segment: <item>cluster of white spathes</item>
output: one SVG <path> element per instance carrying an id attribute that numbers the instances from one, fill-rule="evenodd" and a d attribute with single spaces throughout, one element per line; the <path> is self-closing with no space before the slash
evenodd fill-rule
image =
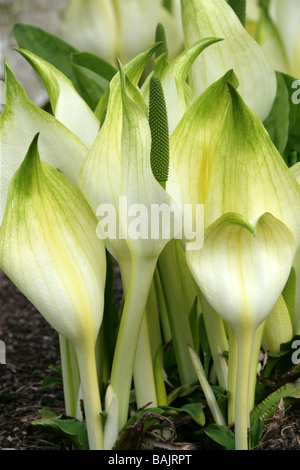
<path id="1" fill-rule="evenodd" d="M 88 41 L 95 37 L 93 26 L 103 32 L 97 38 L 98 49 L 93 51 L 112 61 L 117 56 L 122 58 L 118 72 L 110 83 L 106 114 L 102 125 L 68 79 L 52 65 L 28 50 L 20 51 L 40 76 L 49 95 L 53 116 L 33 105 L 6 64 L 6 104 L 0 119 L 1 194 L 0 265 L 3 270 L 32 302 L 55 329 L 73 344 L 79 359 L 90 444 L 91 448 L 110 448 L 126 420 L 134 357 L 144 310 L 156 262 L 166 244 L 176 235 L 171 232 L 169 239 L 99 239 L 96 234 L 98 205 L 105 203 L 114 206 L 118 214 L 120 196 L 126 196 L 129 205 L 140 204 L 150 209 L 152 204 L 204 205 L 204 243 L 199 249 L 186 251 L 187 264 L 206 302 L 234 330 L 240 352 L 237 374 L 236 420 L 237 448 L 247 448 L 248 381 L 253 338 L 258 328 L 272 312 L 288 279 L 300 241 L 300 188 L 296 178 L 283 161 L 261 123 L 271 109 L 276 93 L 276 76 L 259 45 L 248 33 L 225 0 L 181 0 L 182 22 L 185 48 L 169 61 L 165 54 L 156 59 L 155 72 L 163 87 L 170 124 L 170 174 L 165 188 L 155 179 L 150 165 L 151 135 L 148 114 L 149 80 L 141 90 L 138 85 L 144 70 L 158 45 L 148 47 L 148 27 L 152 34 L 158 22 L 165 23 L 168 37 L 168 25 L 179 27 L 173 17 L 157 2 L 134 1 L 75 1 L 71 2 L 65 26 L 65 35 L 81 48 L 83 38 Z M 106 398 L 107 421 L 104 434 L 100 417 L 101 408 L 93 350 L 102 320 L 106 266 L 105 247 L 119 262 L 122 270 L 130 273 L 110 384 Z M 76 20 L 82 27 L 68 29 L 68 22 Z M 139 25 L 138 37 L 132 33 L 132 21 Z M 125 224 L 126 213 L 117 218 Z M 92 27 L 87 23 L 92 13 Z M 299 314 L 295 326 L 299 329 Z"/>

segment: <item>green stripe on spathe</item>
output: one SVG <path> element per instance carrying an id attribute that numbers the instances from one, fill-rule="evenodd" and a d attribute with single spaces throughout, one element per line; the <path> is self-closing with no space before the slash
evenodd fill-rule
<path id="1" fill-rule="evenodd" d="M 168 180 L 169 168 L 169 132 L 167 112 L 166 104 L 162 86 L 159 79 L 156 75 L 152 75 L 150 82 L 149 105 L 149 122 L 151 133 L 151 137 L 152 141 L 151 146 L 151 166 L 153 174 L 159 183 L 164 183 Z"/>

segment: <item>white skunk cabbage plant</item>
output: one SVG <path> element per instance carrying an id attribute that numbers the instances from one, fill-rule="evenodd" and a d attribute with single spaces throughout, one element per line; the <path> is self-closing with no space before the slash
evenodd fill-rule
<path id="1" fill-rule="evenodd" d="M 78 188 L 56 169 L 40 160 L 37 145 L 37 137 L 35 137 L 23 162 L 10 182 L 5 212 L 0 231 L 0 265 L 4 272 L 27 297 L 55 330 L 69 340 L 76 350 L 80 373 L 90 444 L 91 448 L 102 448 L 101 404 L 97 379 L 95 346 L 102 320 L 106 269 L 104 244 L 96 235 L 96 218 Z"/>
<path id="2" fill-rule="evenodd" d="M 154 436 L 169 447 L 178 414 L 189 413 L 189 429 L 202 430 L 227 448 L 241 450 L 258 445 L 263 417 L 273 406 L 276 397 L 299 396 L 299 382 L 288 383 L 258 405 L 257 375 L 261 350 L 272 357 L 266 373 L 273 374 L 272 364 L 284 357 L 284 368 L 293 361 L 288 356 L 293 338 L 300 334 L 299 295 L 300 258 L 299 113 L 287 87 L 291 77 L 276 74 L 261 46 L 246 30 L 246 1 L 229 0 L 154 0 L 72 0 L 63 20 L 63 36 L 71 45 L 29 25 L 18 25 L 15 31 L 20 47 L 17 51 L 31 64 L 46 88 L 50 103 L 44 110 L 31 103 L 5 62 L 5 104 L 0 119 L 1 200 L 0 211 L 0 267 L 59 334 L 66 413 L 88 438 L 85 448 L 101 450 L 137 448 L 153 443 L 146 418 L 150 415 L 153 427 L 164 422 L 172 432 L 161 430 Z M 124 297 L 119 312 L 113 304 L 113 258 L 119 265 Z M 295 14 L 290 33 L 278 26 L 290 44 L 297 48 L 291 38 L 297 19 L 297 5 L 293 1 Z M 208 413 L 215 424 L 206 429 Z M 85 424 L 78 409 L 83 401 Z M 234 433 L 227 427 L 234 424 Z"/>

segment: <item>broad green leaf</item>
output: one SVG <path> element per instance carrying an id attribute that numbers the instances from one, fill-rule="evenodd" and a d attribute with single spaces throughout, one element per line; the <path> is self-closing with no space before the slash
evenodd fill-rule
<path id="1" fill-rule="evenodd" d="M 50 101 L 53 113 L 56 118 L 69 129 L 90 149 L 99 131 L 100 123 L 91 109 L 75 89 L 71 81 L 61 72 L 51 64 L 29 51 L 21 49 L 19 51 L 37 72 L 47 91 Z"/>
<path id="2" fill-rule="evenodd" d="M 180 407 L 166 406 L 161 406 L 162 409 L 170 412 L 170 415 L 174 412 L 181 414 L 182 413 L 186 413 L 200 426 L 204 426 L 205 424 L 206 419 L 203 407 L 204 406 L 200 403 L 188 403 L 179 408 Z"/>
<path id="3" fill-rule="evenodd" d="M 35 134 L 40 132 L 39 145 L 41 159 L 56 168 L 61 172 L 73 183 L 77 185 L 77 176 L 87 154 L 88 150 L 82 142 L 68 129 L 50 114 L 44 111 L 32 103 L 27 99 L 23 89 L 16 79 L 7 64 L 5 74 L 5 84 L 6 104 L 0 118 L 1 148 L 1 157 L 0 186 L 1 190 L 0 223 L 2 222 L 6 204 L 8 187 L 10 181 L 20 165 Z"/>
<path id="4" fill-rule="evenodd" d="M 276 73 L 277 81 L 277 93 L 270 113 L 264 122 L 264 126 L 265 126 L 269 134 L 272 141 L 282 156 L 284 155 L 284 151 L 288 140 L 289 128 L 290 99 L 287 89 L 286 83 L 282 75 L 278 72 Z"/>
<path id="5" fill-rule="evenodd" d="M 235 450 L 235 437 L 233 433 L 230 429 L 225 426 L 219 425 L 214 423 L 209 425 L 204 429 L 205 434 L 213 440 L 222 446 L 227 450 Z"/>
<path id="6" fill-rule="evenodd" d="M 258 445 L 262 436 L 264 426 L 264 422 L 262 419 L 258 419 L 255 423 L 253 427 L 250 432 L 249 437 L 249 448 L 252 448 Z"/>
<path id="7" fill-rule="evenodd" d="M 87 432 L 86 428 L 84 424 L 74 419 L 65 418 L 60 415 L 58 416 L 49 416 L 47 419 L 46 417 L 33 421 L 31 425 L 38 428 L 42 431 L 44 430 L 52 432 L 57 435 L 72 442 L 77 450 L 89 450 L 89 446 L 88 441 Z"/>
<path id="8" fill-rule="evenodd" d="M 198 403 L 189 403 L 181 407 L 181 411 L 183 411 L 187 413 L 193 418 L 195 422 L 201 426 L 204 426 L 206 420 L 202 404 Z"/>
<path id="9" fill-rule="evenodd" d="M 30 51 L 50 63 L 59 70 L 67 77 L 71 80 L 75 88 L 79 91 L 78 83 L 72 68 L 72 54 L 78 51 L 75 48 L 58 37 L 36 26 L 17 23 L 13 28 L 13 33 L 20 47 L 21 48 Z"/>
<path id="10" fill-rule="evenodd" d="M 79 84 L 80 92 L 81 95 L 92 110 L 94 110 L 107 89 L 110 83 L 104 78 L 92 71 L 88 69 L 76 64 L 72 64 L 73 70 Z"/>
<path id="11" fill-rule="evenodd" d="M 85 52 L 76 52 L 72 54 L 72 64 L 75 64 L 91 71 L 107 80 L 109 83 L 113 77 L 117 72 L 116 68 L 102 58 L 95 55 L 91 53 Z"/>
<path id="12" fill-rule="evenodd" d="M 288 139 L 285 151 L 284 157 L 287 162 L 289 166 L 291 166 L 300 160 L 300 135 L 299 131 L 300 123 L 300 115 L 299 96 L 299 92 L 297 92 L 297 88 L 299 88 L 300 84 L 295 78 L 286 74 L 281 74 L 285 81 L 288 93 L 289 103 L 289 128 Z M 296 153 L 296 162 L 295 158 L 294 153 Z M 297 84 L 296 89 L 294 84 Z"/>
<path id="13" fill-rule="evenodd" d="M 246 0 L 226 0 L 229 2 L 228 3 L 236 14 L 240 21 L 243 26 L 245 26 L 246 20 Z"/>
<path id="14" fill-rule="evenodd" d="M 73 70 L 79 84 L 79 90 L 81 95 L 93 110 L 96 108 L 100 100 L 108 88 L 111 80 L 117 71 L 109 63 L 98 57 L 90 53 L 82 52 L 84 53 L 76 53 L 72 55 L 72 64 Z"/>

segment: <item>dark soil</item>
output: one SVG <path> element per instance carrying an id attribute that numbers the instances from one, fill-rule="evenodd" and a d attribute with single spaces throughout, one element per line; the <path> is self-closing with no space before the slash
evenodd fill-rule
<path id="1" fill-rule="evenodd" d="M 72 444 L 48 432 L 43 432 L 31 426 L 32 421 L 40 418 L 39 410 L 45 408 L 58 414 L 64 412 L 63 390 L 61 385 L 55 385 L 50 388 L 42 388 L 43 377 L 55 374 L 48 367 L 52 365 L 59 365 L 59 350 L 58 335 L 49 325 L 30 303 L 7 278 L 0 270 L 0 339 L 6 343 L 6 364 L 0 365 L 0 450 L 72 450 Z M 286 411 L 280 428 L 275 430 L 275 434 L 258 448 L 265 450 L 300 450 L 300 406 Z"/>

